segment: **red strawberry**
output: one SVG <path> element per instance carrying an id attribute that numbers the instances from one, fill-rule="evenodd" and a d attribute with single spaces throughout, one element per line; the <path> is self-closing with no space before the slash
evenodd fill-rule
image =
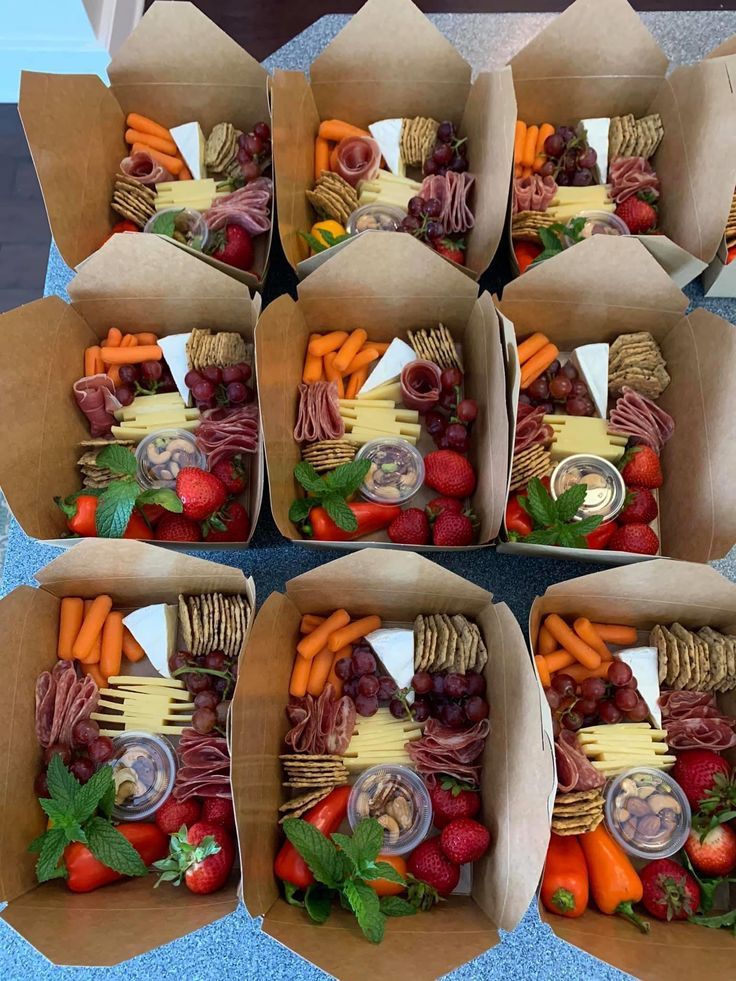
<path id="1" fill-rule="evenodd" d="M 244 491 L 247 485 L 246 476 L 246 471 L 242 464 L 242 457 L 238 455 L 219 461 L 211 468 L 211 472 L 221 480 L 229 495 L 239 495 Z"/>
<path id="2" fill-rule="evenodd" d="M 642 902 L 649 914 L 661 920 L 684 920 L 697 912 L 700 902 L 700 887 L 693 876 L 672 859 L 663 859 L 650 862 L 640 873 L 643 889 Z"/>
<path id="3" fill-rule="evenodd" d="M 388 527 L 388 535 L 392 542 L 400 544 L 413 545 L 424 545 L 428 543 L 430 538 L 430 530 L 429 521 L 424 511 L 418 508 L 410 508 L 401 512 L 391 523 Z"/>
<path id="4" fill-rule="evenodd" d="M 694 749 L 678 753 L 672 772 L 673 779 L 680 785 L 692 808 L 696 810 L 709 792 L 722 785 L 721 781 L 716 779 L 720 774 L 728 787 L 731 768 L 729 764 L 720 754 L 708 749 Z M 736 794 L 736 787 L 731 783 L 732 792 Z M 736 809 L 736 796 L 732 799 Z M 727 796 L 723 803 L 728 803 Z"/>
<path id="5" fill-rule="evenodd" d="M 230 501 L 215 514 L 210 516 L 203 524 L 203 537 L 205 542 L 244 542 L 247 538 L 250 531 L 250 518 L 245 508 L 236 501 Z"/>
<path id="6" fill-rule="evenodd" d="M 176 493 L 182 502 L 184 515 L 189 518 L 198 521 L 208 518 L 224 504 L 227 496 L 226 488 L 218 478 L 213 474 L 195 467 L 186 467 L 181 470 L 177 476 L 176 485 Z"/>
<path id="7" fill-rule="evenodd" d="M 652 231 L 657 225 L 657 210 L 647 201 L 634 195 L 617 205 L 615 213 L 627 226 L 632 234 L 641 234 Z"/>
<path id="8" fill-rule="evenodd" d="M 441 496 L 433 499 L 425 506 L 425 511 L 431 523 L 444 512 L 448 512 L 456 514 L 460 514 L 463 510 L 462 503 L 458 498 Z"/>
<path id="9" fill-rule="evenodd" d="M 434 837 L 423 842 L 413 851 L 408 861 L 408 868 L 411 875 L 430 886 L 441 896 L 445 897 L 450 895 L 459 882 L 460 872 L 458 865 L 448 859 L 440 846 L 440 837 Z"/>
<path id="10" fill-rule="evenodd" d="M 169 856 L 153 865 L 163 873 L 158 881 L 170 881 L 179 886 L 183 878 L 190 891 L 199 894 L 209 894 L 223 887 L 227 881 L 235 859 L 235 846 L 229 833 L 222 825 L 204 821 L 200 821 L 190 826 L 189 831 L 180 830 L 171 836 L 172 842 Z"/>
<path id="11" fill-rule="evenodd" d="M 659 457 L 651 447 L 644 445 L 634 447 L 626 453 L 619 464 L 626 486 L 631 487 L 657 488 L 663 485 L 663 477 Z"/>
<path id="12" fill-rule="evenodd" d="M 433 545 L 445 547 L 455 547 L 472 545 L 474 537 L 474 529 L 471 520 L 466 515 L 444 512 L 435 522 L 433 528 Z"/>
<path id="13" fill-rule="evenodd" d="M 617 519 L 619 523 L 624 524 L 640 523 L 648 524 L 654 520 L 658 514 L 657 502 L 649 489 L 642 487 L 635 487 L 631 486 L 627 495 L 627 502 L 623 510 L 618 514 Z"/>
<path id="14" fill-rule="evenodd" d="M 474 491 L 476 483 L 475 471 L 467 458 L 453 450 L 446 449 L 435 451 L 427 455 L 424 460 L 425 466 L 425 483 L 440 494 L 444 496 L 459 498 L 466 498 Z"/>
<path id="15" fill-rule="evenodd" d="M 442 830 L 440 840 L 442 851 L 449 860 L 459 865 L 479 860 L 488 850 L 490 843 L 490 833 L 484 825 L 470 818 L 463 817 L 453 821 Z"/>
<path id="16" fill-rule="evenodd" d="M 197 522 L 181 514 L 168 512 L 157 522 L 154 532 L 156 541 L 188 542 L 201 541 L 202 537 L 200 526 Z"/>
<path id="17" fill-rule="evenodd" d="M 202 806 L 202 820 L 216 824 L 221 825 L 231 832 L 235 831 L 235 821 L 232 801 L 226 798 L 210 797 L 203 799 Z"/>
<path id="18" fill-rule="evenodd" d="M 728 824 L 720 824 L 708 832 L 701 843 L 701 833 L 696 829 L 691 829 L 689 836 L 684 846 L 685 851 L 696 871 L 706 876 L 721 877 L 729 875 L 736 867 L 736 833 Z"/>
<path id="19" fill-rule="evenodd" d="M 648 555 L 656 555 L 659 549 L 659 540 L 656 534 L 649 525 L 640 523 L 624 525 L 617 528 L 608 542 L 608 549 Z"/>
<path id="20" fill-rule="evenodd" d="M 478 792 L 451 778 L 447 777 L 440 780 L 429 792 L 433 810 L 433 823 L 438 829 L 442 829 L 452 821 L 458 818 L 473 818 L 480 810 L 480 796 Z"/>
<path id="21" fill-rule="evenodd" d="M 188 827 L 200 820 L 202 810 L 199 800 L 191 799 L 179 802 L 172 795 L 167 798 L 155 813 L 154 819 L 161 831 L 168 835 L 178 832 L 183 826 Z"/>
<path id="22" fill-rule="evenodd" d="M 140 509 L 149 525 L 154 526 L 168 511 L 160 505 L 154 504 L 142 504 Z"/>
<path id="23" fill-rule="evenodd" d="M 243 270 L 249 270 L 253 263 L 254 252 L 251 236 L 242 226 L 231 223 L 226 225 L 225 229 L 214 235 L 214 240 L 207 250 L 214 258 L 227 264 Z"/>
<path id="24" fill-rule="evenodd" d="M 432 247 L 442 256 L 458 264 L 465 265 L 465 245 L 463 240 L 454 240 L 446 237 L 439 239 L 435 239 L 431 241 Z"/>

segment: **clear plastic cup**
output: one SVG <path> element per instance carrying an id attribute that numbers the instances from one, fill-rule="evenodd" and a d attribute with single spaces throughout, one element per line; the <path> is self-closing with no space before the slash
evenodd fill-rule
<path id="1" fill-rule="evenodd" d="M 123 784 L 121 789 L 132 791 L 127 797 L 114 805 L 111 816 L 122 821 L 140 821 L 150 817 L 169 796 L 173 788 L 177 767 L 177 760 L 171 744 L 165 737 L 144 732 L 129 731 L 113 738 L 114 754 L 110 761 L 117 784 L 123 777 L 130 776 L 130 781 Z M 123 774 L 122 769 L 131 772 Z"/>
<path id="2" fill-rule="evenodd" d="M 625 851 L 639 858 L 650 860 L 669 857 L 682 848 L 689 834 L 691 823 L 691 810 L 688 800 L 679 785 L 664 771 L 647 767 L 633 767 L 614 778 L 606 790 L 605 813 L 606 822 L 612 835 Z"/>
<path id="3" fill-rule="evenodd" d="M 382 852 L 386 854 L 403 854 L 411 851 L 426 838 L 432 823 L 432 807 L 428 791 L 423 781 L 413 770 L 399 764 L 381 764 L 368 769 L 359 776 L 352 788 L 348 802 L 348 821 L 353 830 L 364 817 L 375 817 L 385 822 Z"/>
<path id="4" fill-rule="evenodd" d="M 162 234 L 179 241 L 198 251 L 203 251 L 209 238 L 209 229 L 203 215 L 198 211 L 191 208 L 173 206 L 158 211 L 147 222 L 143 229 L 145 233 Z M 181 239 L 170 232 L 170 219 L 165 216 L 174 215 L 178 226 L 176 230 L 181 235 Z"/>
<path id="5" fill-rule="evenodd" d="M 207 470 L 207 455 L 197 446 L 195 437 L 188 430 L 178 429 L 163 429 L 152 432 L 141 440 L 136 449 L 136 457 L 138 469 L 138 481 L 145 488 L 175 487 L 178 471 L 184 467 L 195 467 Z"/>

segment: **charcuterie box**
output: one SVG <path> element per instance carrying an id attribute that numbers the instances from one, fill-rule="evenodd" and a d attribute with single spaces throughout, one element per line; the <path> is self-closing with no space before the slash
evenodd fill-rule
<path id="1" fill-rule="evenodd" d="M 410 236 L 367 232 L 300 284 L 296 302 L 286 295 L 271 303 L 260 318 L 256 330 L 257 376 L 273 517 L 281 534 L 292 542 L 350 548 L 367 544 L 392 544 L 404 536 L 388 537 L 386 522 L 363 533 L 361 538 L 319 532 L 315 513 L 296 515 L 291 509 L 296 498 L 308 510 L 297 476 L 317 445 L 342 454 L 349 447 L 350 468 L 357 466 L 364 448 L 385 439 L 401 446 L 400 455 L 420 458 L 412 476 L 410 507 L 417 511 L 438 495 L 449 492 L 427 472 L 435 446 L 426 429 L 429 415 L 399 410 L 396 418 L 410 422 L 392 422 L 397 403 L 405 406 L 399 383 L 402 366 L 387 349 L 393 344 L 411 361 L 418 357 L 411 347 L 418 332 L 443 328 L 463 366 L 465 397 L 473 401 L 477 412 L 462 452 L 443 451 L 470 476 L 470 484 L 454 496 L 467 501 L 478 520 L 472 537 L 477 546 L 493 542 L 500 528 L 507 477 L 508 433 L 502 339 L 497 313 L 488 294 L 479 296 L 476 284 Z M 317 381 L 302 384 L 308 347 L 314 334 L 347 338 L 357 327 L 382 349 L 372 370 L 389 382 L 376 389 L 382 397 L 364 410 L 360 399 L 340 398 L 328 381 Z M 296 430 L 298 416 L 317 411 L 312 421 L 326 426 L 325 406 L 312 406 L 312 392 L 321 389 L 336 415 L 337 429 L 307 433 Z M 386 498 L 369 488 L 366 480 L 362 492 L 365 506 L 401 505 L 396 487 L 385 487 Z M 386 462 L 387 483 L 403 463 Z M 314 527 L 313 539 L 299 529 L 306 517 Z M 427 358 L 440 359 L 437 353 L 428 352 L 416 363 L 427 369 Z M 424 543 L 413 541 L 415 547 L 430 549 L 427 524 Z M 351 500 L 361 481 L 352 489 L 346 487 L 342 498 Z M 361 422 L 374 410 L 379 421 Z M 428 364 L 439 382 L 440 367 Z M 322 469 L 338 474 L 335 463 Z"/>
<path id="2" fill-rule="evenodd" d="M 476 281 L 492 260 L 502 235 L 511 167 L 515 110 L 510 70 L 483 72 L 471 82 L 471 67 L 410 0 L 368 0 L 310 66 L 309 77 L 301 72 L 276 71 L 272 84 L 273 138 L 280 237 L 287 260 L 301 278 L 342 250 L 352 250 L 355 235 L 313 255 L 304 236 L 319 219 L 339 217 L 315 199 L 316 211 L 307 198 L 324 166 L 315 162 L 315 141 L 323 121 L 339 121 L 341 128 L 325 137 L 339 140 L 343 132 L 375 137 L 385 160 L 378 177 L 405 176 L 404 157 L 417 195 L 423 175 L 422 164 L 432 153 L 431 137 L 424 152 L 399 150 L 400 129 L 411 120 L 434 126 L 444 121 L 453 123 L 475 180 L 467 201 L 475 219 L 463 234 L 464 264 L 460 267 Z M 394 202 L 405 215 L 410 192 L 397 202 L 391 195 L 379 196 L 379 203 Z M 356 205 L 354 199 L 341 219 L 342 226 Z M 350 197 L 351 188 L 341 183 L 342 192 Z M 365 200 L 377 200 L 368 193 Z M 331 170 L 340 170 L 328 161 Z"/>
<path id="3" fill-rule="evenodd" d="M 258 613 L 241 666 L 241 679 L 232 708 L 233 783 L 245 882 L 243 898 L 250 915 L 263 917 L 263 929 L 268 935 L 326 972 L 353 981 L 385 973 L 387 963 L 420 979 L 437 978 L 498 943 L 499 931 L 513 929 L 525 911 L 536 887 L 550 831 L 546 796 L 552 782 L 554 766 L 542 724 L 540 696 L 519 627 L 505 604 L 493 604 L 491 594 L 413 553 L 395 553 L 387 564 L 384 552 L 368 549 L 336 560 L 288 581 L 284 594 L 272 593 Z M 304 909 L 286 903 L 272 869 L 281 838 L 277 817 L 283 798 L 279 757 L 288 726 L 284 708 L 303 613 L 327 614 L 338 606 L 355 618 L 376 612 L 388 623 L 412 623 L 419 613 L 461 614 L 477 623 L 489 653 L 485 672 L 490 710 L 490 730 L 482 758 L 480 820 L 490 829 L 491 843 L 487 855 L 473 865 L 473 881 L 468 895 L 454 895 L 430 911 L 387 921 L 382 943 L 373 945 L 361 933 L 351 915 L 334 903 L 329 923 L 322 927 L 309 922 Z"/>
<path id="4" fill-rule="evenodd" d="M 736 151 L 736 97 L 733 86 L 734 59 L 726 57 L 710 58 L 669 71 L 668 58 L 626 0 L 576 0 L 510 60 L 519 119 L 528 124 L 577 127 L 582 121 L 590 146 L 597 151 L 600 165 L 611 155 L 639 160 L 647 174 L 652 167 L 659 181 L 655 234 L 634 234 L 681 288 L 700 274 L 715 257 L 723 234 L 734 189 L 734 155 Z M 641 141 L 616 144 L 609 142 L 609 124 L 616 117 L 626 125 L 637 120 L 655 120 L 659 135 L 656 142 Z M 723 144 L 723 154 L 710 153 L 710 146 Z M 646 228 L 639 217 L 628 227 Z M 565 225 L 574 212 L 556 219 Z M 642 201 L 652 201 L 656 195 L 641 194 Z M 574 192 L 576 187 L 561 187 L 560 192 Z"/>
<path id="5" fill-rule="evenodd" d="M 217 168 L 203 167 L 209 157 L 203 142 L 220 123 L 229 125 L 228 141 L 238 140 L 232 132 L 248 134 L 257 122 L 270 123 L 266 69 L 189 2 L 156 2 L 151 7 L 108 65 L 109 88 L 98 76 L 22 72 L 19 110 L 43 195 L 52 235 L 66 264 L 75 269 L 101 246 L 122 215 L 142 228 L 148 216 L 164 207 L 136 183 L 139 172 L 131 162 L 127 169 L 128 192 L 117 180 L 124 157 L 133 161 L 141 145 L 170 171 L 159 177 L 158 191 L 171 190 L 170 205 L 202 212 L 217 199 L 210 192 L 208 205 L 201 194 L 183 193 L 178 163 L 171 161 L 175 149 L 197 187 L 203 187 L 207 176 L 223 179 Z M 271 227 L 253 239 L 251 265 L 243 259 L 240 269 L 203 251 L 200 218 L 197 242 L 159 226 L 166 239 L 250 287 L 261 290 L 266 273 L 272 233 Z M 143 198 L 144 213 L 128 195 L 132 185 L 139 206 Z M 120 189 L 122 207 L 110 208 Z M 138 132 L 142 122 L 149 133 Z"/>
<path id="6" fill-rule="evenodd" d="M 70 304 L 50 296 L 1 315 L 0 330 L 8 354 L 0 368 L 0 375 L 13 416 L 0 466 L 0 483 L 12 511 L 26 535 L 65 548 L 81 540 L 68 534 L 65 514 L 56 504 L 80 494 L 100 495 L 112 475 L 128 481 L 135 476 L 139 490 L 176 486 L 174 471 L 163 473 L 164 456 L 154 458 L 156 431 L 184 438 L 192 444 L 206 412 L 190 405 L 184 375 L 192 366 L 184 345 L 193 330 L 225 332 L 217 336 L 231 338 L 255 371 L 253 360 L 254 327 L 260 310 L 260 295 L 250 293 L 245 285 L 152 236 L 123 235 L 116 235 L 88 260 L 69 285 Z M 106 340 L 115 329 L 118 335 L 151 332 L 161 343 L 150 350 L 165 367 L 169 394 L 146 395 L 148 382 L 140 375 L 124 399 L 119 374 L 112 382 L 112 367 L 87 369 L 88 351 L 104 352 Z M 249 526 L 236 542 L 221 539 L 217 548 L 242 547 L 250 541 L 258 520 L 264 480 L 257 408 L 252 386 L 248 386 L 251 404 L 236 411 L 246 416 L 255 451 L 242 452 L 245 490 L 230 489 L 250 516 Z M 106 440 L 129 452 L 122 468 L 111 470 L 96 457 L 106 450 Z M 97 514 L 97 532 L 68 527 L 79 535 L 97 534 L 114 538 L 125 536 L 154 539 L 154 532 L 131 535 L 125 527 L 102 532 Z M 181 467 L 209 466 L 211 446 L 203 450 L 191 445 Z M 81 409 L 86 397 L 99 396 L 102 407 L 102 428 Z M 196 524 L 194 536 L 176 538 L 194 550 L 207 547 Z M 102 401 L 117 392 L 124 407 L 111 416 Z M 150 446 L 148 462 L 133 455 L 147 438 Z M 154 474 L 149 461 L 161 459 Z M 170 378 L 178 377 L 183 397 Z M 146 421 L 143 408 L 152 413 Z"/>
<path id="7" fill-rule="evenodd" d="M 226 886 L 212 895 L 201 896 L 166 883 L 154 889 L 154 874 L 108 885 L 94 892 L 73 892 L 60 877 L 39 885 L 36 880 L 36 857 L 26 849 L 32 839 L 46 831 L 47 817 L 39 806 L 33 784 L 43 756 L 36 737 L 37 677 L 55 666 L 61 601 L 68 596 L 90 598 L 107 593 L 116 607 L 130 610 L 155 603 L 176 607 L 178 594 L 239 594 L 252 609 L 255 605 L 254 583 L 239 570 L 133 541 L 115 543 L 86 541 L 38 571 L 39 589 L 21 586 L 0 601 L 0 657 L 5 680 L 0 698 L 7 731 L 0 756 L 0 768 L 5 794 L 0 820 L 0 837 L 4 857 L 0 879 L 4 920 L 53 963 L 78 966 L 113 965 L 175 940 L 232 913 L 238 906 L 240 875 L 237 863 Z M 148 661 L 134 665 L 135 674 L 155 674 Z"/>
<path id="8" fill-rule="evenodd" d="M 732 423 L 736 406 L 728 380 L 735 368 L 736 338 L 732 324 L 702 309 L 687 313 L 688 300 L 641 243 L 600 235 L 531 270 L 506 287 L 499 308 L 506 329 L 516 334 L 506 348 L 512 452 L 510 471 L 515 476 L 514 450 L 521 381 L 529 377 L 524 366 L 520 377 L 518 345 L 531 336 L 543 335 L 559 353 L 558 363 L 572 353 L 581 372 L 582 352 L 603 353 L 598 369 L 603 411 L 587 412 L 597 418 L 575 417 L 564 397 L 553 403 L 551 390 L 538 402 L 532 388 L 523 387 L 524 411 L 535 410 L 552 429 L 553 443 L 541 433 L 546 455 L 545 472 L 555 484 L 555 469 L 568 453 L 604 456 L 621 486 L 650 488 L 657 501 L 648 515 L 623 517 L 622 528 L 632 524 L 654 545 L 626 547 L 619 538 L 586 547 L 563 547 L 566 543 L 525 543 L 526 532 L 509 541 L 508 511 L 502 551 L 614 563 L 635 562 L 662 555 L 694 562 L 706 562 L 724 556 L 736 541 Z M 652 458 L 656 479 L 629 479 L 629 461 L 643 451 Z M 587 427 L 581 442 L 557 446 L 565 423 Z M 616 508 L 602 518 L 614 531 L 623 505 L 620 499 Z M 591 376 L 576 372 L 573 378 L 588 380 L 590 397 L 595 393 Z M 590 442 L 589 431 L 595 429 L 607 443 Z M 654 419 L 663 420 L 664 429 L 655 436 L 652 430 Z M 523 483 L 512 479 L 510 486 L 524 493 Z"/>
<path id="9" fill-rule="evenodd" d="M 544 617 L 554 613 L 570 621 L 574 617 L 586 618 L 594 624 L 620 624 L 637 629 L 640 644 L 650 644 L 649 633 L 654 626 L 678 624 L 689 632 L 711 628 L 719 634 L 733 635 L 736 629 L 736 587 L 713 569 L 700 565 L 669 560 L 603 571 L 550 586 L 531 606 L 529 625 L 531 650 L 538 650 L 538 637 Z M 707 929 L 702 925 L 647 915 L 649 905 L 641 913 L 650 926 L 646 935 L 622 917 L 600 913 L 591 900 L 588 908 L 582 915 L 569 918 L 545 911 L 540 901 L 541 916 L 560 938 L 627 973 L 657 981 L 675 977 L 691 977 L 702 971 L 716 977 L 728 977 L 733 968 L 733 937 L 729 929 Z M 735 717 L 736 701 L 732 690 L 713 696 L 718 705 L 708 714 Z M 717 893 L 713 914 L 733 907 L 736 896 L 732 885 Z M 551 739 L 550 709 L 545 709 L 545 730 Z M 641 875 L 643 862 L 633 861 Z M 591 886 L 591 894 L 603 894 Z M 733 762 L 731 749 L 725 757 Z M 556 786 L 545 788 L 554 794 Z M 602 889 L 607 888 L 601 876 Z M 682 691 L 686 697 L 694 693 Z M 611 882 L 611 890 L 619 888 Z"/>

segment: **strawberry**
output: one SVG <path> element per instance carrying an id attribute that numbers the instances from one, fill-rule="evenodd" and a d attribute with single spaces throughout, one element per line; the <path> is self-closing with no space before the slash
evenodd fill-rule
<path id="1" fill-rule="evenodd" d="M 433 239 L 431 242 L 432 247 L 442 256 L 458 264 L 465 265 L 465 244 L 463 240 L 454 240 L 447 237 Z"/>
<path id="2" fill-rule="evenodd" d="M 191 799 L 179 802 L 171 794 L 161 805 L 155 813 L 154 819 L 161 831 L 168 835 L 178 832 L 183 826 L 187 828 L 200 820 L 202 810 L 199 800 Z"/>
<path id="3" fill-rule="evenodd" d="M 436 828 L 441 830 L 452 821 L 458 818 L 473 818 L 480 810 L 480 796 L 478 792 L 450 777 L 441 777 L 439 782 L 429 791 L 433 809 L 433 822 Z"/>
<path id="4" fill-rule="evenodd" d="M 239 454 L 219 461 L 211 468 L 211 472 L 221 480 L 230 495 L 239 495 L 245 490 L 247 485 L 246 476 L 246 471 L 243 465 L 242 457 Z"/>
<path id="5" fill-rule="evenodd" d="M 140 508 L 146 520 L 151 527 L 155 526 L 158 521 L 166 514 L 168 513 L 167 510 L 160 505 L 154 504 L 144 504 L 140 506 Z"/>
<path id="6" fill-rule="evenodd" d="M 168 512 L 157 522 L 154 532 L 156 541 L 188 542 L 201 541 L 202 537 L 200 526 L 197 522 L 181 514 Z"/>
<path id="7" fill-rule="evenodd" d="M 245 508 L 236 501 L 230 501 L 215 514 L 211 515 L 203 524 L 203 537 L 205 542 L 244 542 L 247 538 L 250 531 L 250 518 Z"/>
<path id="8" fill-rule="evenodd" d="M 235 821 L 232 801 L 227 798 L 209 797 L 203 799 L 202 806 L 202 820 L 216 824 L 221 825 L 231 832 L 235 832 Z"/>
<path id="9" fill-rule="evenodd" d="M 651 527 L 646 524 L 639 523 L 624 525 L 616 529 L 608 542 L 608 549 L 616 551 L 621 551 L 649 555 L 656 555 L 659 549 L 659 539 Z"/>
<path id="10" fill-rule="evenodd" d="M 449 860 L 459 865 L 479 860 L 486 852 L 490 844 L 490 833 L 484 825 L 470 818 L 462 817 L 453 821 L 442 830 L 440 840 L 442 851 Z"/>
<path id="11" fill-rule="evenodd" d="M 626 453 L 618 465 L 627 487 L 659 488 L 663 483 L 663 477 L 659 457 L 651 447 L 643 445 L 634 447 Z"/>
<path id="12" fill-rule="evenodd" d="M 214 233 L 213 239 L 208 245 L 207 250 L 212 257 L 234 267 L 244 270 L 249 270 L 253 263 L 254 251 L 251 237 L 244 227 L 229 222 L 224 229 Z"/>
<path id="13" fill-rule="evenodd" d="M 700 887 L 693 876 L 672 859 L 661 859 L 650 862 L 640 873 L 643 889 L 642 902 L 649 914 L 661 920 L 685 920 L 697 912 L 700 902 Z"/>
<path id="14" fill-rule="evenodd" d="M 693 810 L 697 810 L 704 799 L 723 784 L 715 779 L 721 774 L 724 784 L 728 785 L 731 768 L 728 762 L 719 754 L 709 749 L 694 749 L 678 753 L 672 772 L 673 779 L 678 783 L 685 794 Z M 736 792 L 733 782 L 731 785 L 732 791 Z M 736 796 L 733 805 L 736 809 Z M 728 803 L 727 796 L 723 803 Z"/>
<path id="15" fill-rule="evenodd" d="M 650 490 L 644 487 L 637 487 L 633 486 L 629 488 L 626 502 L 624 507 L 617 517 L 618 522 L 622 524 L 642 523 L 647 525 L 658 516 L 658 508 L 656 500 Z"/>
<path id="16" fill-rule="evenodd" d="M 454 514 L 446 511 L 438 517 L 433 526 L 433 536 L 432 540 L 434 545 L 445 547 L 455 547 L 472 545 L 474 537 L 474 529 L 470 518 L 463 514 Z"/>
<path id="17" fill-rule="evenodd" d="M 432 452 L 425 457 L 425 483 L 440 494 L 444 496 L 459 498 L 466 498 L 474 491 L 476 482 L 475 471 L 466 457 L 453 450 L 445 449 Z"/>
<path id="18" fill-rule="evenodd" d="M 433 499 L 425 506 L 425 511 L 431 523 L 444 512 L 450 512 L 456 514 L 460 514 L 463 510 L 461 501 L 457 498 L 440 496 Z"/>
<path id="19" fill-rule="evenodd" d="M 657 211 L 648 200 L 638 196 L 632 196 L 616 206 L 615 213 L 627 226 L 632 234 L 641 234 L 653 231 L 657 223 Z"/>
<path id="20" fill-rule="evenodd" d="M 182 828 L 171 836 L 170 856 L 153 864 L 162 874 L 158 881 L 169 881 L 179 886 L 183 878 L 190 891 L 199 894 L 209 894 L 223 887 L 228 879 L 235 859 L 235 846 L 229 833 L 222 825 L 200 820 L 189 827 L 188 831 Z"/>
<path id="21" fill-rule="evenodd" d="M 428 543 L 430 538 L 430 530 L 429 521 L 424 511 L 419 508 L 410 508 L 401 512 L 391 523 L 388 527 L 388 535 L 392 542 L 407 545 L 424 545 Z"/>
<path id="22" fill-rule="evenodd" d="M 408 869 L 412 876 L 431 887 L 442 897 L 449 896 L 456 887 L 459 881 L 460 873 L 459 866 L 448 859 L 440 846 L 440 837 L 435 837 L 422 842 L 412 853 L 408 862 Z"/>
<path id="23" fill-rule="evenodd" d="M 218 478 L 213 474 L 195 467 L 185 467 L 178 473 L 176 481 L 176 493 L 182 502 L 184 515 L 196 521 L 207 519 L 224 504 L 227 496 L 226 488 Z"/>
<path id="24" fill-rule="evenodd" d="M 706 876 L 721 877 L 729 875 L 736 867 L 736 833 L 728 824 L 720 824 L 703 835 L 696 829 L 692 827 L 684 846 L 686 853 L 696 871 Z"/>

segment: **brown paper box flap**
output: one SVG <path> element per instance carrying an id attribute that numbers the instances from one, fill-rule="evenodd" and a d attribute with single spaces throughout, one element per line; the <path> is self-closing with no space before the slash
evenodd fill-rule
<path id="1" fill-rule="evenodd" d="M 127 150 L 124 140 L 124 116 L 114 96 L 97 76 L 21 72 L 19 111 L 41 187 L 53 237 L 65 262 L 73 268 L 99 247 L 110 227 L 110 206 L 114 176 Z"/>
<path id="2" fill-rule="evenodd" d="M 736 261 L 727 264 L 724 260 L 727 256 L 725 241 L 722 241 L 717 254 L 712 262 L 702 275 L 702 281 L 706 296 L 710 298 L 719 297 L 736 297 Z"/>
<path id="3" fill-rule="evenodd" d="M 706 57 L 710 59 L 732 55 L 736 55 L 736 33 L 720 45 L 713 49 Z"/>
<path id="4" fill-rule="evenodd" d="M 683 288 L 707 268 L 705 263 L 680 246 L 664 234 L 655 235 L 643 235 L 635 237 L 657 261 L 662 268 L 669 276 L 677 287 Z M 688 197 L 684 192 L 679 200 L 684 200 Z"/>
<path id="5" fill-rule="evenodd" d="M 520 118 L 539 124 L 546 119 L 558 123 L 574 118 L 587 118 L 627 112 L 644 115 L 667 70 L 667 57 L 626 0 L 577 0 L 560 14 L 511 60 Z"/>
<path id="6" fill-rule="evenodd" d="M 432 115 L 438 119 L 461 119 L 470 83 L 471 68 L 452 45 L 410 0 L 368 0 L 312 64 L 310 71 L 314 96 L 321 118 L 343 119 L 363 128 L 376 120 L 398 116 Z"/>

